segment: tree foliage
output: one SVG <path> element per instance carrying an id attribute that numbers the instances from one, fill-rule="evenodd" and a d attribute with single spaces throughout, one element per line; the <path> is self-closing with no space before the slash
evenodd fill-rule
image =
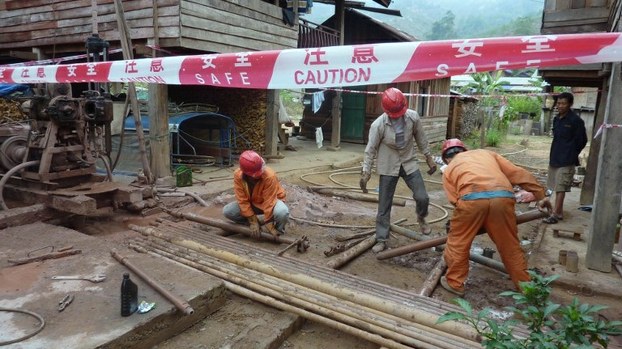
<path id="1" fill-rule="evenodd" d="M 542 349 L 594 348 L 592 344 L 597 343 L 604 348 L 608 346 L 611 336 L 617 336 L 622 334 L 622 321 L 608 321 L 599 319 L 598 312 L 607 307 L 598 305 L 581 304 L 576 298 L 568 305 L 560 305 L 550 301 L 551 289 L 550 284 L 559 277 L 555 275 L 546 277 L 530 271 L 531 281 L 521 283 L 521 292 L 502 292 L 500 296 L 511 297 L 517 305 L 505 308 L 514 313 L 515 317 L 509 320 L 501 321 L 491 316 L 492 310 L 487 308 L 476 313 L 467 301 L 459 298 L 454 300 L 465 312 L 449 312 L 440 317 L 437 323 L 441 323 L 452 320 L 463 321 L 475 329 L 483 337 L 482 344 L 486 349 Z M 531 333 L 527 338 L 515 336 L 513 332 L 517 324 L 525 325 Z"/>
<path id="2" fill-rule="evenodd" d="M 455 14 L 450 10 L 445 13 L 445 15 L 439 20 L 435 21 L 432 25 L 431 31 L 429 35 L 427 36 L 429 40 L 434 40 L 455 39 L 457 36 L 455 29 Z"/>

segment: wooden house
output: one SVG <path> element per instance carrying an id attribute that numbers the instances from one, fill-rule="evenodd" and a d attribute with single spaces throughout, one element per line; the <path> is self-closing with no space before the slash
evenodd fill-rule
<path id="1" fill-rule="evenodd" d="M 622 103 L 619 98 L 622 94 L 622 62 L 590 64 L 552 69 L 547 68 L 541 71 L 543 78 L 553 86 L 569 86 L 575 88 L 593 87 L 598 89 L 595 116 L 591 125 L 593 134 L 587 134 L 590 141 L 588 161 L 580 197 L 580 204 L 593 205 L 592 216 L 590 221 L 585 262 L 587 268 L 609 273 L 612 269 L 611 255 L 615 244 L 615 230 L 622 214 L 620 170 L 622 163 L 622 152 L 619 146 L 619 135 L 615 128 L 608 129 L 598 137 L 594 137 L 602 124 L 618 125 L 622 124 L 622 116 L 619 112 L 622 108 Z M 541 34 L 562 34 L 596 32 L 622 32 L 622 0 L 545 0 L 544 12 L 541 30 Z"/>
<path id="2" fill-rule="evenodd" d="M 63 63 L 84 61 L 85 42 L 95 34 L 109 45 L 109 60 L 122 60 L 120 23 L 125 23 L 134 58 L 173 56 L 208 53 L 228 53 L 248 51 L 292 49 L 299 47 L 299 33 L 304 32 L 307 38 L 314 38 L 321 29 L 314 28 L 302 30 L 298 26 L 306 26 L 282 6 L 286 2 L 275 0 L 236 1 L 232 0 L 11 0 L 0 1 L 0 65 L 5 64 L 48 59 L 60 59 L 78 55 L 83 56 Z M 169 86 L 159 93 L 159 98 L 176 105 L 207 104 L 217 107 L 220 113 L 228 115 L 236 121 L 241 140 L 238 145 L 253 148 L 270 155 L 276 152 L 276 132 L 270 132 L 275 127 L 268 127 L 265 121 L 275 119 L 274 100 L 278 101 L 278 91 L 192 86 Z M 339 45 L 338 35 L 331 33 L 326 44 Z M 73 85 L 74 94 L 78 94 L 88 86 Z M 158 118 L 166 117 L 166 111 L 161 111 Z"/>
<path id="3" fill-rule="evenodd" d="M 620 14 L 622 10 L 622 0 L 545 0 L 544 10 L 541 29 L 541 34 L 566 34 L 592 32 L 609 32 L 620 31 Z M 622 96 L 622 91 L 609 91 L 610 63 L 594 63 L 588 64 L 541 69 L 540 73 L 544 80 L 552 86 L 568 86 L 575 90 L 581 88 L 595 88 L 598 92 L 596 99 L 595 116 L 587 119 L 590 124 L 586 125 L 591 132 L 587 139 L 592 139 L 593 133 L 597 131 L 599 125 L 603 123 L 607 100 L 607 94 L 611 92 L 612 96 Z M 595 180 L 600 144 L 598 139 L 591 142 L 589 153 L 586 177 L 583 184 L 580 203 L 592 203 L 595 191 Z M 577 97 L 573 107 L 582 108 L 580 101 L 582 97 Z M 577 110 L 579 114 L 583 111 Z"/>
<path id="4" fill-rule="evenodd" d="M 390 85 L 371 85 L 346 88 L 342 93 L 340 138 L 344 141 L 359 143 L 366 143 L 370 126 L 374 119 L 383 113 L 380 103 L 380 93 L 389 87 L 397 87 L 405 93 L 414 95 L 409 98 L 409 107 L 419 113 L 423 118 L 424 125 L 430 142 L 437 142 L 445 139 L 447 131 L 447 121 L 449 113 L 449 103 L 450 81 L 449 77 L 435 80 L 415 81 Z M 344 15 L 344 44 L 351 45 L 387 42 L 403 42 L 416 41 L 416 38 L 368 16 L 355 9 L 346 8 Z M 331 90 L 324 92 L 324 101 L 320 109 L 314 113 L 310 104 L 305 108 L 301 125 L 301 134 L 310 138 L 315 138 L 316 128 L 321 126 L 325 139 L 332 138 L 332 121 L 333 105 L 332 100 L 336 93 Z M 331 17 L 321 25 L 328 27 L 335 28 L 335 17 Z M 445 97 L 421 97 L 416 94 L 437 94 Z M 307 92 L 318 92 L 314 90 Z"/>

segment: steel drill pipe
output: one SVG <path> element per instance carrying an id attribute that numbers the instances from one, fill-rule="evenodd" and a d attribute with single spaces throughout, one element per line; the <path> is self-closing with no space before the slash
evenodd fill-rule
<path id="1" fill-rule="evenodd" d="M 429 274 L 428 278 L 425 280 L 423 285 L 418 295 L 429 297 L 432 293 L 436 287 L 442 275 L 444 275 L 447 266 L 442 255 L 439 260 L 433 269 Z"/>
<path id="2" fill-rule="evenodd" d="M 365 306 L 386 312 L 410 321 L 414 321 L 424 325 L 452 333 L 471 340 L 476 341 L 481 339 L 477 332 L 465 324 L 455 322 L 437 323 L 438 316 L 413 307 L 406 307 L 402 304 L 391 302 L 377 295 L 364 293 L 337 285 L 315 278 L 304 272 L 296 273 L 284 272 L 279 266 L 271 265 L 226 251 L 219 250 L 212 247 L 203 245 L 194 241 L 187 240 L 173 239 L 172 243 L 181 247 L 188 248 L 234 264 L 248 268 L 306 287 L 343 299 L 351 300 Z"/>
<path id="3" fill-rule="evenodd" d="M 308 187 L 312 190 L 320 194 L 331 196 L 343 197 L 354 200 L 368 202 L 373 202 L 378 203 L 379 200 L 377 196 L 373 196 L 356 192 L 350 192 L 342 190 L 335 189 L 331 189 L 319 187 Z M 406 199 L 394 198 L 392 202 L 393 206 L 399 206 L 403 207 L 406 206 Z"/>
<path id="4" fill-rule="evenodd" d="M 341 299 L 249 269 L 239 267 L 212 257 L 177 247 L 160 239 L 150 239 L 146 240 L 134 240 L 131 244 L 132 249 L 138 247 L 224 279 L 257 291 L 255 284 L 270 289 L 277 293 L 268 295 L 279 298 L 283 295 L 288 297 L 288 303 L 296 302 L 300 299 L 307 302 L 330 309 L 363 322 L 382 327 L 391 331 L 432 344 L 439 348 L 446 348 L 461 349 L 475 347 L 480 347 L 478 343 L 444 332 L 440 332 L 429 327 L 406 321 L 392 315 L 359 305 L 350 301 Z M 391 333 L 385 335 L 391 337 Z"/>
<path id="5" fill-rule="evenodd" d="M 160 284 L 149 276 L 139 268 L 132 264 L 127 258 L 122 256 L 116 251 L 112 249 L 111 255 L 118 261 L 140 277 L 144 281 L 150 286 L 160 293 L 164 297 L 176 306 L 180 311 L 186 315 L 190 315 L 194 313 L 193 308 L 184 300 L 174 295 L 167 290 L 163 288 Z"/>
<path id="6" fill-rule="evenodd" d="M 193 240 L 202 242 L 215 247 L 219 247 L 240 254 L 247 254 L 251 248 L 255 257 L 268 262 L 276 264 L 288 272 L 299 273 L 310 273 L 327 281 L 337 284 L 345 284 L 349 287 L 375 294 L 381 293 L 388 299 L 393 299 L 398 302 L 410 301 L 417 302 L 417 306 L 439 315 L 449 311 L 461 311 L 458 307 L 448 303 L 439 303 L 427 297 L 415 297 L 410 293 L 368 280 L 363 281 L 349 274 L 338 272 L 334 270 L 304 262 L 298 259 L 285 256 L 281 257 L 275 256 L 273 252 L 265 251 L 261 249 L 218 236 L 204 233 L 196 228 L 189 228 L 173 222 L 166 222 L 166 226 L 161 228 L 169 229 L 173 231 L 177 237 L 184 236 Z M 165 234 L 159 233 L 153 228 L 141 229 L 136 230 L 144 235 L 157 237 L 168 241 Z M 283 263 L 283 259 L 287 259 L 287 263 Z"/>
<path id="7" fill-rule="evenodd" d="M 447 239 L 447 236 L 431 239 L 403 246 L 393 249 L 381 252 L 376 255 L 377 259 L 382 260 L 406 254 L 424 249 L 441 245 L 446 243 Z M 516 223 L 520 224 L 542 218 L 547 217 L 548 213 L 537 210 L 533 210 L 516 215 Z"/>
<path id="8" fill-rule="evenodd" d="M 369 249 L 375 244 L 376 240 L 376 236 L 370 236 L 352 248 L 342 253 L 337 257 L 327 263 L 328 268 L 338 269 L 353 259 L 357 257 Z"/>
<path id="9" fill-rule="evenodd" d="M 362 290 L 347 289 L 340 285 L 310 276 L 308 271 L 287 272 L 281 268 L 285 265 L 281 261 L 277 265 L 271 265 L 229 251 L 219 250 L 211 246 L 205 246 L 195 241 L 176 238 L 168 238 L 163 234 L 156 232 L 152 228 L 129 225 L 130 228 L 148 236 L 162 237 L 163 239 L 183 248 L 189 249 L 241 266 L 283 279 L 287 281 L 341 298 L 355 301 L 364 306 L 378 310 L 443 331 L 451 333 L 470 340 L 477 341 L 481 339 L 476 331 L 464 324 L 458 323 L 437 323 L 439 315 L 413 307 L 404 307 L 403 303 L 396 303 L 380 297 L 376 294 L 366 293 Z M 424 299 L 428 297 L 418 297 Z"/>
<path id="10" fill-rule="evenodd" d="M 165 242 L 159 242 L 151 240 L 143 241 L 134 241 L 139 247 L 151 252 L 216 276 L 257 292 L 285 301 L 289 304 L 299 306 L 306 309 L 314 308 L 315 311 L 331 318 L 356 326 L 365 325 L 367 330 L 401 342 L 423 348 L 446 348 L 459 349 L 480 347 L 478 343 L 470 341 L 465 341 L 461 338 L 447 333 L 443 335 L 433 332 L 431 328 L 427 327 L 423 329 L 412 327 L 410 323 L 389 314 L 377 312 L 369 308 L 365 308 L 355 303 L 343 300 L 279 279 L 244 268 L 235 267 L 227 263 L 205 255 L 200 255 L 170 246 Z"/>
<path id="11" fill-rule="evenodd" d="M 349 274 L 308 263 L 295 258 L 287 257 L 276 257 L 273 252 L 211 234 L 206 234 L 196 227 L 189 227 L 180 223 L 167 221 L 161 221 L 167 225 L 159 228 L 173 233 L 175 238 L 159 232 L 152 228 L 133 226 L 129 227 L 144 235 L 170 242 L 174 244 L 183 236 L 201 241 L 213 248 L 219 248 L 241 255 L 248 255 L 249 249 L 253 251 L 253 259 L 259 259 L 277 266 L 287 274 L 300 274 L 311 275 L 315 278 L 320 278 L 336 286 L 348 287 L 357 291 L 374 295 L 383 294 L 385 299 L 410 307 L 414 307 L 435 315 L 440 316 L 449 311 L 461 311 L 458 307 L 449 303 L 440 302 L 428 297 L 424 297 L 369 280 L 356 277 Z M 417 327 L 424 326 L 427 332 L 448 333 L 441 329 L 436 329 L 413 321 L 412 326 Z M 458 335 L 469 344 L 474 339 Z M 463 332 L 451 330 L 452 334 Z M 183 247 L 185 251 L 189 251 L 188 247 Z M 286 264 L 282 259 L 286 259 Z"/>
<path id="12" fill-rule="evenodd" d="M 226 231 L 243 234 L 249 236 L 253 236 L 250 228 L 239 224 L 226 222 L 221 220 L 198 215 L 193 213 L 174 212 L 170 211 L 168 213 L 177 218 L 183 218 L 192 221 L 220 228 Z M 271 242 L 291 244 L 298 240 L 294 238 L 282 236 L 276 238 L 268 233 L 262 232 L 260 234 L 262 240 L 273 241 Z"/>

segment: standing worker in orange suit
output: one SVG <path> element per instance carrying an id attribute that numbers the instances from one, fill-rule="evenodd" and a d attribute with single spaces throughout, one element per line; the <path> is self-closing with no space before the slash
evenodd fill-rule
<path id="1" fill-rule="evenodd" d="M 417 219 L 423 234 L 430 234 L 430 228 L 426 220 L 428 213 L 429 199 L 419 167 L 415 151 L 415 144 L 425 157 L 430 170 L 427 174 L 432 174 L 436 169 L 436 165 L 430 153 L 429 146 L 420 118 L 417 112 L 408 108 L 407 100 L 403 93 L 397 88 L 389 88 L 383 92 L 381 104 L 384 111 L 372 124 L 369 131 L 368 143 L 365 150 L 363 167 L 359 184 L 363 192 L 367 192 L 366 185 L 370 178 L 374 159 L 376 159 L 376 168 L 379 175 L 379 200 L 376 221 L 376 244 L 372 249 L 373 253 L 378 253 L 386 249 L 386 243 L 389 237 L 391 206 L 398 180 L 402 177 L 413 194 L 416 205 Z"/>
<path id="2" fill-rule="evenodd" d="M 448 164 L 443 173 L 443 186 L 449 202 L 455 206 L 450 223 L 450 230 L 444 252 L 447 269 L 446 275 L 441 278 L 441 287 L 459 296 L 464 295 L 464 284 L 469 272 L 469 258 L 471 245 L 479 230 L 483 227 L 497 247 L 503 263 L 515 286 L 519 289 L 519 283 L 530 279 L 527 269 L 527 264 L 517 236 L 518 231 L 515 212 L 515 199 L 512 186 L 517 185 L 532 193 L 539 202 L 537 208 L 551 210 L 551 204 L 545 196 L 545 189 L 529 171 L 515 165 L 497 153 L 482 149 L 468 151 L 460 139 L 450 139 L 444 142 L 442 149 L 442 160 Z"/>
<path id="3" fill-rule="evenodd" d="M 257 215 L 264 214 L 264 226 L 271 235 L 277 237 L 283 233 L 289 217 L 289 209 L 284 202 L 286 195 L 285 191 L 281 186 L 274 170 L 266 166 L 263 158 L 256 151 L 248 150 L 241 153 L 239 161 L 240 166 L 234 173 L 234 190 L 236 201 L 228 204 L 223 208 L 223 215 L 236 223 L 248 223 L 253 237 L 259 238 L 261 230 Z"/>

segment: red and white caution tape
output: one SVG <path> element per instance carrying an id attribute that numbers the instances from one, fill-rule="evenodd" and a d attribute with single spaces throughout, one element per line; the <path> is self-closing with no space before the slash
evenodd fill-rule
<path id="1" fill-rule="evenodd" d="M 85 54 L 78 54 L 80 55 L 75 55 L 50 59 L 41 60 L 37 61 L 32 61 L 19 63 L 15 63 L 6 65 L 0 65 L 0 70 L 4 67 L 11 67 L 34 66 L 54 64 L 63 62 L 81 59 L 85 58 L 89 55 Z M 122 49 L 109 50 L 108 54 L 119 53 L 117 52 L 122 52 Z"/>
<path id="2" fill-rule="evenodd" d="M 603 131 L 603 129 L 618 128 L 622 128 L 622 124 L 601 124 L 594 136 L 593 138 L 595 139 L 599 137 Z"/>
<path id="3" fill-rule="evenodd" d="M 389 43 L 282 50 L 199 55 L 46 66 L 0 67 L 0 83 L 95 82 L 138 82 L 180 85 L 208 85 L 212 86 L 263 89 L 318 88 L 356 86 L 441 78 L 457 75 L 504 69 L 518 69 L 622 61 L 622 33 L 591 33 L 587 34 L 548 35 L 395 43 Z"/>

